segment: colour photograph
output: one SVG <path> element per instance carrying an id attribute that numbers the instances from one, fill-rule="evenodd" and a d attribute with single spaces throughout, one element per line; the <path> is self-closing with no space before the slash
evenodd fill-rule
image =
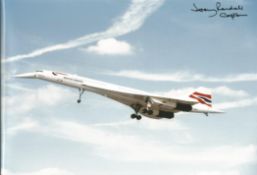
<path id="1" fill-rule="evenodd" d="M 179 0 L 1 0 L 1 175 L 185 175 L 257 175 L 257 17 L 257 1 L 253 0 L 189 0 L 185 1 Z"/>

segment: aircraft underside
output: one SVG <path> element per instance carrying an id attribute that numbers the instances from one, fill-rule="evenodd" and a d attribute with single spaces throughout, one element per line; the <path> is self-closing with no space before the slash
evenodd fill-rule
<path id="1" fill-rule="evenodd" d="M 116 101 L 124 104 L 131 107 L 135 112 L 132 114 L 130 115 L 131 119 L 135 119 L 139 120 L 143 119 L 141 115 L 151 118 L 156 119 L 163 119 L 161 118 L 171 119 L 175 117 L 174 113 L 178 111 L 177 110 L 167 111 L 158 109 L 158 107 L 152 105 L 150 101 L 150 100 L 145 99 L 144 101 L 140 101 L 140 103 L 138 103 L 138 101 L 139 100 L 132 99 L 122 96 L 118 96 L 112 93 L 104 92 L 105 93 L 97 92 L 99 94 L 112 99 Z M 85 90 L 83 89 L 79 89 L 79 97 L 77 101 L 77 103 L 80 103 L 81 102 L 81 98 L 84 93 Z M 133 103 L 133 101 L 137 101 L 137 102 Z"/>

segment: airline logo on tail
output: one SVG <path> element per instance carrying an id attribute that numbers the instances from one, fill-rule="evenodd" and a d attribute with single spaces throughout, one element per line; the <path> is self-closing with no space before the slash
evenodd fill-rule
<path id="1" fill-rule="evenodd" d="M 212 97 L 211 94 L 202 93 L 195 91 L 197 92 L 192 93 L 189 97 L 190 97 L 197 100 L 199 103 L 206 105 L 210 107 L 212 107 L 212 100 L 211 102 Z"/>

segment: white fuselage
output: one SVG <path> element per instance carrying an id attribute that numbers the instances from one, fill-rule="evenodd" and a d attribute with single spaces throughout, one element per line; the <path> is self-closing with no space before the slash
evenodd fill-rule
<path id="1" fill-rule="evenodd" d="M 74 75 L 51 71 L 38 71 L 33 73 L 27 73 L 18 75 L 15 77 L 26 78 L 35 78 L 52 82 L 79 89 L 81 91 L 88 91 L 96 93 L 107 97 L 129 106 L 133 108 L 137 112 L 142 114 L 148 117 L 155 118 L 159 119 L 160 113 L 171 116 L 168 118 L 173 118 L 171 115 L 182 110 L 178 109 L 178 104 L 185 103 L 184 106 L 187 107 L 192 107 L 185 112 L 198 112 L 209 114 L 207 113 L 217 113 L 220 111 L 215 111 L 210 108 L 205 107 L 197 104 L 197 102 L 193 99 L 187 99 L 173 98 L 165 97 L 130 88 L 125 87 L 112 84 L 87 78 Z M 145 112 L 146 110 L 151 112 Z"/>

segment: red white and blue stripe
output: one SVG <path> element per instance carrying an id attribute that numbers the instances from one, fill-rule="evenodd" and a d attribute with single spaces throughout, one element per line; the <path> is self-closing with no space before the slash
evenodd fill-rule
<path id="1" fill-rule="evenodd" d="M 211 102 L 212 96 L 210 94 L 206 94 L 198 92 L 195 92 L 188 97 L 190 97 L 197 100 L 199 103 L 206 105 L 210 107 L 212 107 L 212 100 Z"/>

